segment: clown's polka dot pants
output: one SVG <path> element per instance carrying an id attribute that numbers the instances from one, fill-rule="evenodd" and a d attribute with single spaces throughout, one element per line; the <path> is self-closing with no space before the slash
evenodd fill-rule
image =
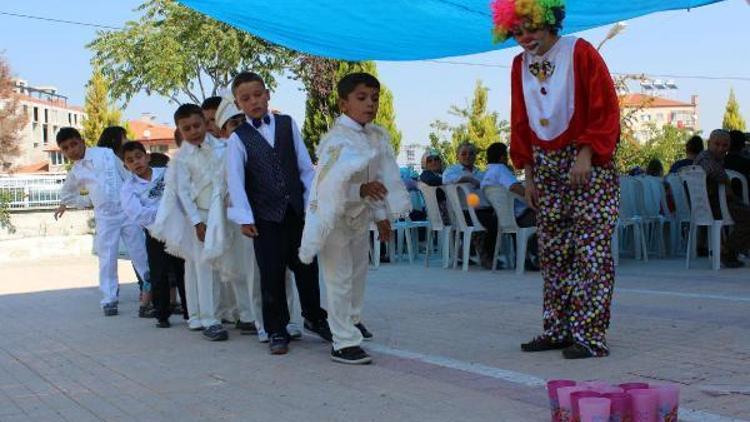
<path id="1" fill-rule="evenodd" d="M 610 306 L 614 284 L 615 271 L 611 251 L 611 242 L 617 219 L 619 206 L 619 188 L 618 177 L 612 164 L 602 167 L 594 166 L 590 183 L 584 186 L 573 188 L 570 183 L 569 173 L 575 161 L 576 151 L 573 145 L 556 151 L 535 150 L 534 182 L 539 194 L 538 232 L 541 272 L 544 282 L 544 336 L 559 341 L 572 338 L 576 342 L 586 347 L 596 356 L 605 356 L 609 353 L 605 338 L 610 319 Z"/>

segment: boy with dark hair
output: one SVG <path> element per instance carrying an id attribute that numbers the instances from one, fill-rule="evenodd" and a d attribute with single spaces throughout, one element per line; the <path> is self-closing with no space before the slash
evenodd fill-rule
<path id="1" fill-rule="evenodd" d="M 218 127 L 215 121 L 216 120 L 217 110 L 223 98 L 219 96 L 214 96 L 205 99 L 201 105 L 201 108 L 207 124 L 207 129 L 210 134 L 217 138 L 221 138 L 220 133 L 220 127 Z"/>
<path id="2" fill-rule="evenodd" d="M 322 138 L 317 150 L 320 159 L 317 173 L 312 185 L 299 258 L 304 263 L 312 262 L 318 253 L 322 267 L 328 299 L 328 318 L 333 338 L 331 359 L 336 362 L 351 364 L 368 364 L 372 359 L 360 346 L 363 339 L 373 337 L 363 324 L 361 318 L 368 261 L 370 222 L 375 222 L 381 240 L 388 241 L 392 231 L 390 220 L 411 211 L 410 199 L 401 179 L 386 130 L 372 123 L 378 113 L 380 85 L 375 77 L 366 73 L 353 73 L 342 78 L 338 85 L 339 107 L 342 112 L 329 132 Z"/>
<path id="3" fill-rule="evenodd" d="M 143 229 L 146 237 L 145 244 L 148 260 L 152 290 L 152 297 L 158 322 L 156 327 L 165 328 L 170 327 L 169 317 L 172 313 L 170 299 L 170 287 L 169 274 L 173 275 L 183 303 L 185 303 L 184 272 L 184 261 L 166 252 L 164 243 L 152 237 L 148 230 L 155 220 L 157 211 L 163 195 L 165 182 L 164 177 L 166 169 L 162 167 L 150 167 L 150 157 L 142 143 L 135 141 L 129 141 L 122 146 L 122 152 L 126 167 L 131 171 L 132 175 L 124 182 L 120 195 L 122 207 L 126 215 Z M 187 320 L 187 311 L 183 315 Z"/>
<path id="4" fill-rule="evenodd" d="M 263 321 L 270 338 L 270 353 L 275 354 L 287 354 L 290 337 L 286 327 L 290 319 L 286 298 L 285 283 L 287 267 L 294 273 L 306 329 L 313 331 L 328 341 L 332 340 L 325 312 L 320 306 L 320 296 L 317 261 L 307 265 L 302 263 L 297 256 L 305 218 L 304 209 L 314 171 L 310 158 L 297 126 L 290 116 L 269 113 L 270 95 L 260 75 L 248 72 L 238 74 L 232 85 L 234 99 L 248 118 L 229 138 L 227 159 L 227 178 L 230 201 L 227 217 L 241 226 L 241 233 L 254 239 L 254 251 L 260 272 Z"/>
<path id="5" fill-rule="evenodd" d="M 96 234 L 94 245 L 99 261 L 99 282 L 103 297 L 101 304 L 105 316 L 113 316 L 118 314 L 119 286 L 117 267 L 120 239 L 124 241 L 133 264 L 147 287 L 149 277 L 144 234 L 136 225 L 129 223 L 121 207 L 119 195 L 123 181 L 130 176 L 120 160 L 111 149 L 99 147 L 87 147 L 78 131 L 71 127 L 65 127 L 60 129 L 56 137 L 57 144 L 64 156 L 73 163 L 61 191 L 61 204 L 53 214 L 56 220 L 62 216 L 68 207 L 81 208 L 94 207 Z M 82 190 L 88 191 L 87 195 L 81 195 Z"/>
<path id="6" fill-rule="evenodd" d="M 221 265 L 226 250 L 223 166 L 224 144 L 207 133 L 206 121 L 200 107 L 194 104 L 183 104 L 175 111 L 174 120 L 183 137 L 183 143 L 173 159 L 167 171 L 163 204 L 159 208 L 155 222 L 150 231 L 151 235 L 165 242 L 168 251 L 185 259 L 185 275 L 186 295 L 189 318 L 188 325 L 191 330 L 203 330 L 203 336 L 209 341 L 223 341 L 228 339 L 228 334 L 215 314 L 214 283 L 218 282 L 217 267 Z"/>

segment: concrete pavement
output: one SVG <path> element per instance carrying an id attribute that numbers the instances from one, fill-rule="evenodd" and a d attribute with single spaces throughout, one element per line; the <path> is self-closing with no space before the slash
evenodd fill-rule
<path id="1" fill-rule="evenodd" d="M 372 366 L 352 367 L 330 362 L 327 345 L 310 335 L 293 344 L 289 356 L 269 356 L 267 346 L 232 329 L 228 343 L 209 343 L 173 317 L 173 329 L 155 329 L 151 321 L 137 318 L 137 286 L 124 284 L 119 317 L 104 318 L 98 308 L 99 293 L 95 286 L 96 262 L 92 256 L 6 263 L 0 269 L 0 421 L 176 420 L 309 421 L 543 421 L 549 419 L 543 382 L 548 378 L 599 379 L 611 381 L 675 382 L 682 386 L 681 421 L 750 420 L 750 269 L 710 271 L 706 262 L 698 262 L 695 269 L 685 271 L 682 260 L 622 261 L 617 279 L 610 336 L 611 357 L 567 362 L 557 352 L 522 354 L 518 345 L 539 333 L 541 325 L 541 280 L 537 272 L 518 276 L 507 270 L 494 273 L 473 268 L 469 273 L 418 264 L 386 264 L 369 273 L 365 304 L 365 321 L 376 339 L 366 344 L 376 360 Z M 120 262 L 122 279 L 134 279 L 128 263 Z"/>

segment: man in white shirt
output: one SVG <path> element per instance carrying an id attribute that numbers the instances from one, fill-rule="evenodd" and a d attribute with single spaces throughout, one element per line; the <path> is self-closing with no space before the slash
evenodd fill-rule
<path id="1" fill-rule="evenodd" d="M 477 151 L 473 143 L 466 143 L 460 144 L 456 152 L 458 163 L 447 168 L 443 173 L 443 184 L 453 184 L 468 183 L 472 185 L 472 190 L 480 199 L 479 205 L 475 210 L 477 217 L 486 230 L 473 237 L 475 240 L 474 245 L 480 257 L 482 266 L 486 268 L 491 268 L 497 229 L 497 220 L 493 210 L 480 188 L 484 173 L 475 166 Z M 464 213 L 466 217 L 468 221 L 468 213 Z"/>
<path id="2" fill-rule="evenodd" d="M 78 131 L 71 127 L 65 127 L 60 129 L 56 137 L 57 144 L 65 157 L 74 163 L 69 172 L 61 191 L 61 204 L 54 213 L 55 219 L 61 218 L 68 207 L 79 208 L 94 207 L 96 234 L 94 246 L 99 260 L 99 282 L 103 297 L 101 304 L 105 316 L 113 316 L 118 314 L 119 286 L 117 267 L 120 239 L 124 241 L 131 259 L 137 271 L 144 281 L 144 291 L 150 290 L 148 283 L 149 276 L 144 233 L 137 225 L 128 222 L 120 203 L 120 190 L 124 179 L 131 176 L 110 148 L 87 147 Z M 83 190 L 87 191 L 85 195 L 81 194 Z"/>
<path id="3" fill-rule="evenodd" d="M 508 150 L 506 145 L 501 143 L 494 143 L 488 147 L 486 152 L 488 164 L 488 167 L 481 182 L 481 188 L 488 186 L 503 186 L 512 192 L 522 197 L 525 197 L 525 189 L 522 183 L 518 181 L 514 173 L 508 166 Z M 531 227 L 536 225 L 536 216 L 534 211 L 526 205 L 524 201 L 515 200 L 514 205 L 514 216 L 519 227 Z"/>

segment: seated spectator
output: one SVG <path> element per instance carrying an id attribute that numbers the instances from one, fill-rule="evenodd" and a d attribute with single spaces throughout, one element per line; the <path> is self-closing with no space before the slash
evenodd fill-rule
<path id="1" fill-rule="evenodd" d="M 430 186 L 441 186 L 443 183 L 442 175 L 443 171 L 443 163 L 438 150 L 430 149 L 423 154 L 421 161 L 421 165 L 423 170 L 419 177 L 420 181 Z"/>
<path id="2" fill-rule="evenodd" d="M 488 168 L 481 182 L 481 188 L 488 186 L 503 186 L 512 192 L 524 197 L 525 193 L 524 185 L 518 181 L 514 173 L 508 166 L 508 150 L 506 145 L 501 143 L 493 143 L 487 150 L 487 156 Z M 520 227 L 531 227 L 536 225 L 536 213 L 522 201 L 516 200 L 514 204 L 514 212 L 517 222 Z"/>
<path id="3" fill-rule="evenodd" d="M 725 158 L 730 146 L 730 134 L 726 131 L 718 129 L 711 132 L 708 144 L 708 149 L 699 154 L 695 160 L 695 164 L 701 166 L 706 173 L 708 195 L 714 218 L 719 219 L 721 215 L 719 196 L 719 185 L 729 186 L 729 180 L 725 168 Z M 731 189 L 726 189 L 727 203 L 730 214 L 735 223 L 732 230 L 721 249 L 721 258 L 724 265 L 729 268 L 736 268 L 744 265 L 738 258 L 738 253 L 750 250 L 750 207 L 742 203 L 733 193 Z"/>
<path id="4" fill-rule="evenodd" d="M 745 134 L 738 130 L 729 131 L 730 141 L 730 146 L 724 163 L 726 169 L 736 171 L 745 176 L 745 178 L 750 179 L 750 159 L 743 155 L 746 144 Z M 732 188 L 733 192 L 738 198 L 742 198 L 742 189 L 741 185 L 738 181 L 732 184 Z"/>
<path id="5" fill-rule="evenodd" d="M 442 186 L 443 162 L 439 152 L 433 149 L 429 149 L 422 155 L 421 164 L 423 170 L 419 177 L 420 181 L 428 186 L 437 187 Z M 436 197 L 442 220 L 445 225 L 450 224 L 450 220 L 447 207 L 445 193 L 441 190 L 436 190 Z"/>
<path id="6" fill-rule="evenodd" d="M 492 186 L 503 186 L 510 191 L 523 197 L 525 196 L 525 188 L 523 184 L 517 180 L 515 175 L 508 165 L 508 149 L 506 145 L 501 143 L 494 143 L 488 147 L 486 154 L 487 156 L 488 168 L 481 182 L 481 187 Z M 514 216 L 519 227 L 531 227 L 536 226 L 536 212 L 527 206 L 524 201 L 516 199 L 514 203 Z M 529 270 L 538 270 L 539 266 L 537 253 L 538 249 L 538 241 L 535 234 L 530 238 L 525 267 Z"/>
<path id="7" fill-rule="evenodd" d="M 664 170 L 663 166 L 661 162 L 658 158 L 654 158 L 649 161 L 646 170 L 646 175 L 651 176 L 660 177 L 664 177 Z"/>
<path id="8" fill-rule="evenodd" d="M 704 145 L 703 140 L 700 136 L 696 135 L 690 138 L 687 142 L 685 146 L 686 158 L 674 162 L 670 168 L 669 173 L 677 173 L 681 169 L 688 166 L 693 165 L 696 157 L 699 154 L 704 150 Z"/>
<path id="9" fill-rule="evenodd" d="M 480 203 L 475 212 L 481 224 L 485 227 L 486 231 L 477 236 L 475 247 L 480 256 L 482 264 L 485 268 L 491 268 L 497 230 L 497 221 L 493 210 L 487 201 L 480 188 L 481 182 L 484 176 L 484 172 L 480 171 L 475 165 L 477 152 L 476 147 L 470 143 L 462 143 L 457 150 L 457 156 L 458 164 L 449 167 L 443 174 L 443 185 L 466 183 L 471 184 L 473 193 L 477 194 L 480 199 Z M 468 216 L 465 216 L 468 222 Z"/>

